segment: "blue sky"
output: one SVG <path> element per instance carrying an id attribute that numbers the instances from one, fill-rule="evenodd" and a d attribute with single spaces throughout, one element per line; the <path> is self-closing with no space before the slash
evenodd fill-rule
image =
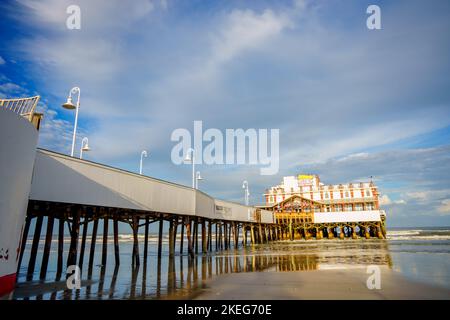
<path id="1" fill-rule="evenodd" d="M 72 86 L 82 87 L 78 145 L 82 136 L 88 136 L 93 151 L 86 155 L 88 159 L 133 171 L 138 171 L 140 151 L 146 148 L 151 155 L 145 161 L 145 174 L 190 186 L 190 165 L 172 165 L 170 133 L 177 128 L 193 129 L 193 120 L 202 120 L 205 128 L 275 128 L 280 130 L 280 172 L 273 176 L 261 176 L 256 166 L 199 166 L 205 180 L 201 182 L 201 189 L 209 194 L 229 200 L 243 201 L 242 180 L 250 181 L 251 203 L 262 203 L 265 188 L 279 183 L 284 175 L 294 175 L 302 171 L 318 173 L 324 183 L 338 183 L 373 178 L 380 188 L 391 226 L 450 225 L 450 92 L 449 88 L 450 54 L 450 3 L 446 1 L 233 1 L 108 1 L 18 0 L 1 2 L 0 93 L 2 97 L 42 95 L 40 110 L 45 113 L 39 144 L 43 148 L 69 154 L 74 114 L 60 108 Z M 382 30 L 369 31 L 366 27 L 366 7 L 376 3 L 381 7 Z M 81 30 L 67 30 L 66 25 L 66 7 L 77 3 L 81 9 Z"/>

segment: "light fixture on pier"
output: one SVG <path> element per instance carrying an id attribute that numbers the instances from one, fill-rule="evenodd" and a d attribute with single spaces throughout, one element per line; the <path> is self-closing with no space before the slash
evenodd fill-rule
<path id="1" fill-rule="evenodd" d="M 72 110 L 76 108 L 77 107 L 73 104 L 72 99 L 72 98 L 73 97 L 69 96 L 66 102 L 62 105 L 65 109 Z"/>
<path id="2" fill-rule="evenodd" d="M 244 179 L 242 187 L 244 190 L 244 197 L 245 205 L 249 206 L 249 195 L 250 197 L 249 188 L 248 182 L 249 181 L 245 180 Z"/>
<path id="3" fill-rule="evenodd" d="M 91 150 L 88 143 L 88 138 L 86 137 L 85 136 L 82 140 L 82 142 L 80 150 L 80 159 L 82 159 L 83 153 L 84 152 L 91 151 Z"/>
<path id="4" fill-rule="evenodd" d="M 185 160 L 187 162 L 192 162 L 192 188 L 196 189 L 195 176 L 195 151 L 193 148 L 189 148 L 186 153 Z"/>
<path id="5" fill-rule="evenodd" d="M 203 178 L 201 176 L 199 171 L 197 171 L 196 174 L 195 189 L 198 189 L 198 182 L 199 180 L 203 180 Z"/>
<path id="6" fill-rule="evenodd" d="M 74 156 L 74 152 L 76 137 L 77 123 L 78 119 L 78 115 L 80 104 L 80 96 L 81 92 L 79 87 L 75 87 L 70 90 L 69 95 L 67 101 L 63 104 L 62 105 L 63 108 L 70 110 L 76 109 L 75 119 L 74 126 L 73 134 L 71 152 L 71 156 L 73 157 Z M 72 94 L 76 94 L 74 93 L 78 93 L 77 102 L 75 106 L 73 103 L 72 98 Z"/>
<path id="7" fill-rule="evenodd" d="M 147 157 L 148 155 L 147 151 L 145 150 L 144 149 L 141 153 L 140 162 L 140 168 L 139 172 L 142 176 L 143 166 L 143 157 Z"/>

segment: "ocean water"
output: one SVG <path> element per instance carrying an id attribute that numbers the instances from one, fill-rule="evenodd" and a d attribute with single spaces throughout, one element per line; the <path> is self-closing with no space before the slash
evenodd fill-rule
<path id="1" fill-rule="evenodd" d="M 190 298 L 196 295 L 197 289 L 205 286 L 205 281 L 226 273 L 249 272 L 299 272 L 330 269 L 365 267 L 369 265 L 385 265 L 412 280 L 450 289 L 450 228 L 401 228 L 388 230 L 387 240 L 372 239 L 312 240 L 282 241 L 270 244 L 258 245 L 209 253 L 204 255 L 200 253 L 195 259 L 190 259 L 185 252 L 188 244 L 184 243 L 184 254 L 179 254 L 179 241 L 177 241 L 176 254 L 174 258 L 169 258 L 167 249 L 168 245 L 167 236 L 164 240 L 161 260 L 157 254 L 157 235 L 151 235 L 147 262 L 143 264 L 143 236 L 139 234 L 141 263 L 139 267 L 132 267 L 131 259 L 132 245 L 132 236 L 127 234 L 120 235 L 120 265 L 116 267 L 112 238 L 109 237 L 107 262 L 105 266 L 101 266 L 101 236 L 97 239 L 94 264 L 90 274 L 88 268 L 90 242 L 86 242 L 86 249 L 81 277 L 82 285 L 80 290 L 67 290 L 64 273 L 60 281 L 55 281 L 56 275 L 57 242 L 53 240 L 48 268 L 45 280 L 39 280 L 40 266 L 42 258 L 43 241 L 40 241 L 39 253 L 36 259 L 36 267 L 31 281 L 27 281 L 27 270 L 31 240 L 27 241 L 27 246 L 18 277 L 18 287 L 13 294 L 12 299 L 167 299 Z M 66 237 L 64 248 L 64 259 L 66 259 L 70 240 Z"/>

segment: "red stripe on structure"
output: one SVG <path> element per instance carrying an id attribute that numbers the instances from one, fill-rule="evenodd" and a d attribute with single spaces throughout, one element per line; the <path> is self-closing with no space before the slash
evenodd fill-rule
<path id="1" fill-rule="evenodd" d="M 11 292 L 14 289 L 16 281 L 16 275 L 15 273 L 13 274 L 2 276 L 0 278 L 0 296 L 2 296 L 6 294 Z"/>

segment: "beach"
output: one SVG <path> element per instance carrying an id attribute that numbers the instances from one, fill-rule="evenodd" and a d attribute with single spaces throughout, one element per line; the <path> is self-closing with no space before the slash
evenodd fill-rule
<path id="1" fill-rule="evenodd" d="M 31 282 L 26 280 L 28 255 L 24 256 L 24 263 L 19 274 L 18 286 L 10 299 L 51 300 L 79 299 L 86 300 L 133 299 L 344 299 L 450 299 L 450 228 L 409 228 L 388 231 L 388 239 L 303 240 L 283 241 L 197 255 L 193 260 L 186 253 L 180 254 L 178 246 L 174 259 L 169 259 L 167 238 L 163 243 L 162 257 L 158 259 L 156 241 L 150 241 L 148 262 L 133 269 L 131 263 L 132 242 L 129 236 L 123 235 L 120 241 L 121 266 L 115 267 L 112 247 L 105 266 L 100 264 L 101 256 L 96 253 L 94 268 L 90 271 L 86 267 L 82 269 L 80 290 L 67 290 L 64 276 L 55 282 L 56 261 L 51 258 L 46 279 L 39 281 L 37 269 Z M 381 289 L 368 290 L 367 280 L 371 274 L 367 269 L 379 267 L 381 278 Z M 68 241 L 64 250 L 68 250 Z M 37 262 L 42 258 L 38 255 Z"/>
<path id="2" fill-rule="evenodd" d="M 194 299 L 203 300 L 309 300 L 373 300 L 450 299 L 450 290 L 415 282 L 407 279 L 400 274 L 385 267 L 381 267 L 381 289 L 368 289 L 366 283 L 369 276 L 364 268 L 344 268 L 337 270 L 323 270 L 302 272 L 231 274 L 224 275 L 206 284 L 204 289 L 199 290 Z"/>

